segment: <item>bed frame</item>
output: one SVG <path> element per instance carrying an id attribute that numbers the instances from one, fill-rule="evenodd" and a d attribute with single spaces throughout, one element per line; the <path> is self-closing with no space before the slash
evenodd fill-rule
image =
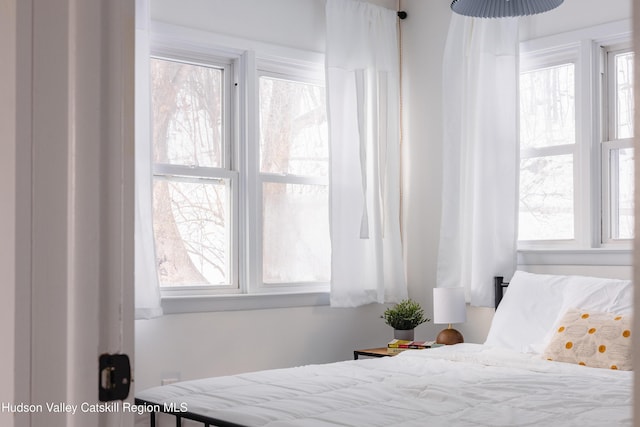
<path id="1" fill-rule="evenodd" d="M 159 412 L 175 416 L 175 427 L 182 427 L 182 420 L 184 419 L 202 423 L 204 427 L 247 427 L 247 426 L 217 419 L 189 412 L 179 412 L 163 406 L 163 405 L 141 399 L 135 398 L 135 404 L 151 408 L 158 409 Z M 504 282 L 504 277 L 500 276 L 494 277 L 495 301 L 495 307 L 497 308 L 504 295 L 504 289 L 508 286 L 509 282 Z M 156 427 L 156 412 L 150 412 L 150 427 Z"/>
<path id="2" fill-rule="evenodd" d="M 504 282 L 504 277 L 500 276 L 495 276 L 494 279 L 495 301 L 495 308 L 497 308 L 503 297 L 505 288 L 507 288 L 509 284 L 508 282 Z"/>
<path id="3" fill-rule="evenodd" d="M 146 407 L 152 407 L 158 409 L 162 413 L 173 415 L 175 418 L 175 427 L 182 427 L 182 420 L 184 419 L 202 423 L 204 427 L 247 427 L 247 426 L 217 419 L 189 412 L 177 412 L 168 408 L 163 405 L 137 398 L 135 398 L 135 405 L 143 405 Z M 156 427 L 156 412 L 149 412 L 150 420 L 150 427 Z"/>

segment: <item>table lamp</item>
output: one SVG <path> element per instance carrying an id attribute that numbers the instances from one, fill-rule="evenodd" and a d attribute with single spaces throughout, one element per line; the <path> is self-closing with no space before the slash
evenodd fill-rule
<path id="1" fill-rule="evenodd" d="M 466 321 L 466 308 L 464 288 L 460 287 L 454 288 L 433 288 L 434 324 L 448 324 L 448 328 L 441 331 L 436 338 L 436 343 L 441 344 L 450 345 L 464 342 L 462 334 L 457 330 L 452 328 L 451 324 L 458 323 L 462 323 Z"/>

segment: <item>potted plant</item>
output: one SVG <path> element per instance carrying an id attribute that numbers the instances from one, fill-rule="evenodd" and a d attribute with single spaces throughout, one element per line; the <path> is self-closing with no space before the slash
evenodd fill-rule
<path id="1" fill-rule="evenodd" d="M 394 339 L 414 340 L 414 328 L 423 323 L 430 321 L 430 319 L 426 318 L 423 310 L 419 303 L 411 299 L 405 299 L 391 307 L 387 308 L 382 316 L 386 324 L 394 328 Z"/>

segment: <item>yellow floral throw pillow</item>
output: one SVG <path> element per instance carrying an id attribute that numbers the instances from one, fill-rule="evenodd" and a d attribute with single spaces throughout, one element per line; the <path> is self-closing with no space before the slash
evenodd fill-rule
<path id="1" fill-rule="evenodd" d="M 631 316 L 599 312 L 592 312 L 587 310 L 569 309 L 560 321 L 553 337 L 542 356 L 549 360 L 572 363 L 591 367 L 621 370 L 632 370 L 631 347 Z"/>

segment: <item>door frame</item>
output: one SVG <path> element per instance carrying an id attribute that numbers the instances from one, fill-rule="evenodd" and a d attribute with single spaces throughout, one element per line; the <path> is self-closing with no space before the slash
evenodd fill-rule
<path id="1" fill-rule="evenodd" d="M 6 300 L 8 323 L 0 329 L 1 337 L 13 343 L 13 354 L 3 356 L 9 380 L 1 389 L 3 401 L 41 406 L 44 410 L 17 414 L 1 413 L 3 426 L 133 426 L 133 415 L 122 411 L 102 413 L 89 410 L 98 403 L 98 355 L 105 353 L 124 353 L 129 355 L 133 366 L 134 336 L 133 280 L 134 114 L 134 26 L 135 4 L 133 0 L 0 0 L 3 26 L 1 33 L 8 36 L 0 46 L 10 61 L 0 77 L 7 77 L 0 87 L 7 96 L 0 105 L 9 133 L 1 178 L 8 178 L 1 190 L 7 192 L 7 209 L 0 211 L 0 218 L 8 220 L 9 237 L 0 250 L 9 254 L 5 261 L 11 285 Z M 79 406 L 76 412 L 52 413 L 46 404 L 57 402 Z"/>

